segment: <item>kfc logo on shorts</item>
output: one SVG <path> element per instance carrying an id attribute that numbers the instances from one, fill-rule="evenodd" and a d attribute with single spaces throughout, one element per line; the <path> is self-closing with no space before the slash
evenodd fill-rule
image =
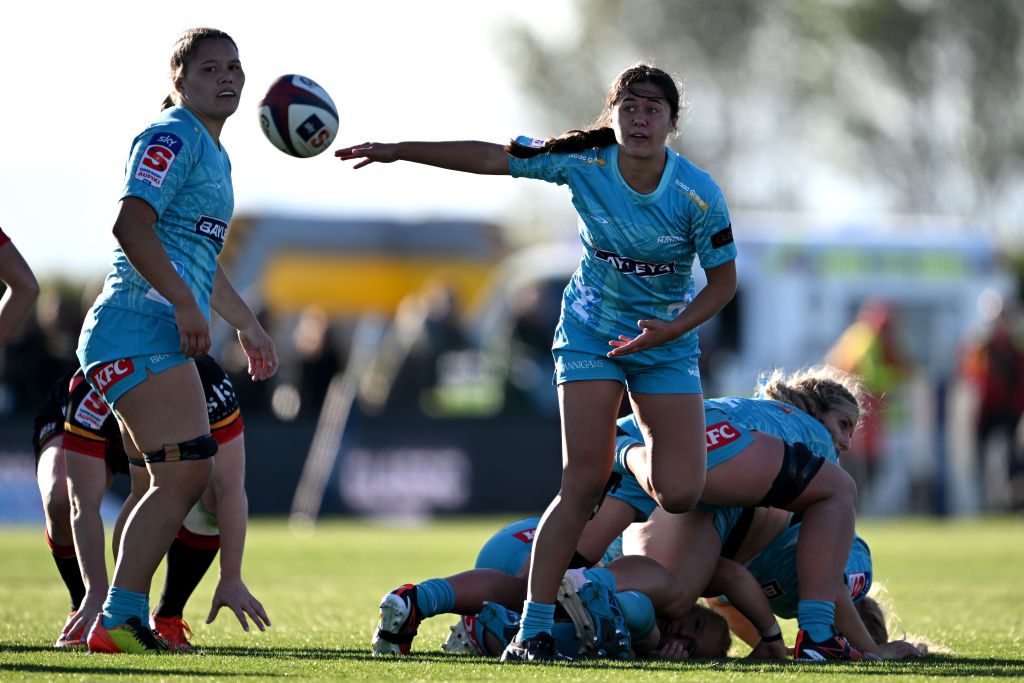
<path id="1" fill-rule="evenodd" d="M 866 572 L 856 572 L 848 575 L 847 578 L 849 592 L 852 600 L 856 600 L 866 591 L 868 584 L 868 576 Z"/>
<path id="2" fill-rule="evenodd" d="M 513 534 L 513 538 L 514 537 L 528 544 L 532 544 L 534 540 L 536 528 L 533 528 L 525 530 Z"/>
<path id="3" fill-rule="evenodd" d="M 74 421 L 87 427 L 94 430 L 99 430 L 110 414 L 110 409 L 108 405 L 94 390 L 90 390 L 77 408 L 74 415 Z"/>
<path id="4" fill-rule="evenodd" d="M 121 359 L 102 365 L 91 373 L 90 378 L 95 388 L 102 393 L 122 379 L 130 375 L 134 372 L 134 366 L 131 359 Z"/>
<path id="5" fill-rule="evenodd" d="M 706 428 L 706 440 L 707 450 L 710 451 L 733 442 L 741 436 L 741 432 L 735 427 L 727 422 L 721 422 Z"/>
<path id="6" fill-rule="evenodd" d="M 155 188 L 161 187 L 177 155 L 181 150 L 183 146 L 182 140 L 174 134 L 168 133 L 158 133 L 151 138 L 135 171 L 134 178 Z"/>

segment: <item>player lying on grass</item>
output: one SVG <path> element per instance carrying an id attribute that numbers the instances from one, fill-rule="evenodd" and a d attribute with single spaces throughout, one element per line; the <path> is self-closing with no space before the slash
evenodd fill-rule
<path id="1" fill-rule="evenodd" d="M 705 401 L 708 469 L 702 505 L 779 507 L 803 514 L 804 526 L 798 549 L 798 565 L 802 578 L 797 659 L 862 659 L 864 654 L 850 645 L 834 628 L 834 599 L 841 586 L 842 572 L 852 543 L 856 490 L 852 478 L 837 465 L 838 451 L 847 449 L 860 414 L 861 388 L 856 378 L 824 365 L 788 377 L 778 372 L 764 378 L 764 392 L 770 400 L 729 398 Z M 661 546 L 651 541 L 644 550 L 679 578 L 674 598 L 668 595 L 662 608 L 675 615 L 688 608 L 707 587 L 718 564 L 721 542 L 707 512 L 689 516 L 668 516 L 678 524 L 696 527 L 702 543 L 698 561 L 687 563 L 689 551 L 675 542 L 679 532 L 668 529 Z M 616 471 L 636 476 L 645 492 L 652 497 L 644 443 L 635 420 L 623 418 L 619 426 L 622 433 L 616 445 Z M 382 604 L 382 633 L 387 634 L 394 629 L 388 612 L 405 601 L 386 598 Z M 587 553 L 582 540 L 576 554 Z M 597 547 L 606 547 L 611 538 L 604 538 Z"/>
<path id="2" fill-rule="evenodd" d="M 865 657 L 835 629 L 835 598 L 842 585 L 843 570 L 854 536 L 856 488 L 852 479 L 838 464 L 838 453 L 847 450 L 861 414 L 862 387 L 854 377 L 829 366 L 818 366 L 786 376 L 781 370 L 763 375 L 759 385 L 764 398 L 723 398 L 704 401 L 708 442 L 708 473 L 699 508 L 683 515 L 662 515 L 658 533 L 645 536 L 641 553 L 657 560 L 677 577 L 689 580 L 676 582 L 679 605 L 694 600 L 715 569 L 722 538 L 713 525 L 714 507 L 775 507 L 802 514 L 803 525 L 797 549 L 800 599 L 797 614 L 799 624 L 795 660 L 859 660 Z M 629 416 L 618 421 L 622 434 L 616 443 L 616 471 L 631 473 L 651 496 L 646 450 L 639 425 Z"/>
<path id="3" fill-rule="evenodd" d="M 116 473 L 131 474 L 133 487 L 115 524 L 112 547 L 116 558 L 123 523 L 149 482 L 144 466 L 130 467 L 118 426 L 106 403 L 96 395 L 79 371 L 56 382 L 36 418 L 34 441 L 37 458 L 37 473 L 46 515 L 46 535 L 57 565 L 71 597 L 71 612 L 56 647 L 84 647 L 86 632 L 102 608 L 108 587 L 101 502 Z M 151 626 L 173 652 L 189 652 L 191 630 L 182 617 L 185 604 L 221 548 L 221 571 L 207 623 L 214 619 L 222 606 L 230 608 L 247 631 L 246 613 L 262 631 L 269 622 L 261 603 L 251 595 L 240 577 L 248 506 L 244 488 L 244 451 L 243 426 L 232 383 L 212 358 L 203 355 L 196 362 L 206 395 L 213 436 L 220 446 L 211 482 L 200 501 L 195 504 L 168 550 L 166 579 L 159 603 L 151 616 Z"/>
<path id="4" fill-rule="evenodd" d="M 519 614 L 512 610 L 521 602 L 526 589 L 525 576 L 514 575 L 529 559 L 538 516 L 502 528 L 486 543 L 478 558 L 476 568 L 453 576 L 405 585 L 385 596 L 381 606 L 381 623 L 373 636 L 373 654 L 409 654 L 411 643 L 422 620 L 441 613 L 463 614 L 443 649 L 452 652 L 470 651 L 497 657 L 517 631 Z M 552 634 L 562 653 L 569 656 L 626 658 L 632 656 L 672 659 L 724 657 L 730 645 L 726 621 L 703 606 L 693 605 L 676 619 L 656 619 L 655 607 L 649 598 L 637 591 L 617 591 L 614 576 L 607 570 L 595 568 L 584 578 L 564 579 L 556 600 L 570 621 L 557 623 Z M 609 498 L 605 505 L 625 504 Z"/>

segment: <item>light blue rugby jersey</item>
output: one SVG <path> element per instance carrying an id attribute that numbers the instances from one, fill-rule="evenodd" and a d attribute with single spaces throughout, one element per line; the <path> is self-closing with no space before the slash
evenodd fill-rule
<path id="1" fill-rule="evenodd" d="M 735 397 L 704 399 L 708 469 L 731 458 L 752 442 L 749 431 L 758 431 L 774 435 L 789 443 L 803 443 L 814 453 L 834 462 L 838 459 L 830 433 L 821 422 L 791 405 L 771 400 Z M 625 435 L 617 438 L 616 451 L 634 444 L 643 444 L 643 437 L 634 414 L 618 419 L 617 425 Z"/>
<path id="2" fill-rule="evenodd" d="M 723 194 L 710 175 L 667 147 L 667 163 L 659 187 L 648 196 L 636 192 L 622 179 L 617 166 L 618 146 L 613 145 L 576 154 L 542 154 L 529 159 L 510 157 L 509 168 L 512 176 L 539 179 L 568 187 L 573 204 L 579 216 L 578 227 L 584 246 L 583 259 L 563 294 L 563 317 L 603 339 L 613 339 L 621 335 L 636 337 L 638 319 L 674 320 L 696 294 L 692 271 L 694 254 L 705 269 L 721 265 L 736 258 L 729 213 Z M 680 347 L 690 344 L 697 332 L 693 330 L 665 346 Z M 516 141 L 527 146 L 537 146 L 540 142 L 522 136 Z"/>
<path id="3" fill-rule="evenodd" d="M 771 606 L 773 613 L 782 618 L 796 618 L 799 599 L 796 560 L 800 523 L 788 528 L 745 565 L 761 586 Z M 844 582 L 854 603 L 860 602 L 869 593 L 873 580 L 873 566 L 869 547 L 861 537 L 855 535 L 844 571 Z M 718 597 L 728 604 L 728 599 L 723 596 Z"/>
<path id="4" fill-rule="evenodd" d="M 813 453 L 837 463 L 837 455 L 830 433 L 818 420 L 790 405 L 772 400 L 734 397 L 704 400 L 706 426 L 707 466 L 708 470 L 736 455 L 754 441 L 750 432 L 759 431 L 774 435 L 789 443 L 803 442 Z M 616 456 L 613 470 L 623 475 L 618 489 L 608 494 L 623 499 L 643 514 L 649 515 L 657 505 L 640 486 L 631 472 L 623 471 L 621 458 Z M 712 516 L 715 527 L 724 542 L 737 522 L 741 508 L 698 503 L 697 508 Z M 643 438 L 634 414 L 618 419 L 617 425 L 622 435 L 616 439 L 616 453 L 637 444 L 643 444 Z"/>
<path id="5" fill-rule="evenodd" d="M 120 198 L 138 197 L 149 203 L 158 216 L 154 228 L 168 256 L 193 293 L 201 309 L 209 320 L 209 301 L 219 253 L 222 248 L 234 205 L 230 160 L 223 146 L 219 148 L 205 128 L 191 112 L 180 106 L 162 111 L 160 118 L 134 139 L 126 169 L 126 182 Z M 174 320 L 174 309 L 130 264 L 119 247 L 114 253 L 113 270 L 107 277 L 96 305 L 122 308 Z"/>

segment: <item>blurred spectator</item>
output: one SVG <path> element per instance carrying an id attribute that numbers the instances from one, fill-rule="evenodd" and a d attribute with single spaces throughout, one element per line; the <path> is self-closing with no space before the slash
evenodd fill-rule
<path id="1" fill-rule="evenodd" d="M 305 309 L 300 316 L 293 333 L 293 342 L 298 364 L 297 388 L 301 414 L 318 415 L 331 380 L 339 371 L 341 367 L 327 314 L 320 307 L 310 306 Z"/>
<path id="2" fill-rule="evenodd" d="M 910 361 L 900 339 L 894 308 L 885 300 L 873 298 L 863 302 L 852 324 L 843 332 L 824 358 L 825 362 L 859 377 L 867 391 L 865 402 L 868 413 L 862 420 L 854 437 L 850 453 L 844 456 L 844 464 L 858 480 L 859 485 L 872 483 L 880 460 L 885 454 L 885 423 L 893 401 L 890 395 L 904 384 L 910 375 Z"/>
<path id="3" fill-rule="evenodd" d="M 974 392 L 976 409 L 974 424 L 977 474 L 986 508 L 998 507 L 988 481 L 988 461 L 992 452 L 1001 451 L 1005 456 L 1013 506 L 1019 509 L 1024 507 L 1024 457 L 1016 437 L 1024 410 L 1024 335 L 1017 302 L 1007 302 L 996 292 L 988 290 L 979 299 L 979 312 L 982 323 L 980 328 L 967 334 L 961 346 L 958 368 L 961 377 Z"/>
<path id="4" fill-rule="evenodd" d="M 7 414 L 32 412 L 44 401 L 49 386 L 63 375 L 77 368 L 78 363 L 75 353 L 79 331 L 82 321 L 82 311 L 79 301 L 54 287 L 42 289 L 36 306 L 14 337 L 1 349 L 3 373 L 0 412 Z"/>
<path id="5" fill-rule="evenodd" d="M 522 409 L 541 414 L 558 415 L 557 391 L 553 383 L 554 364 L 551 350 L 553 331 L 557 325 L 560 313 L 561 295 L 565 283 L 555 280 L 541 280 L 523 288 L 517 295 L 513 304 L 513 314 L 509 344 L 508 379 L 506 390 L 506 409 Z"/>

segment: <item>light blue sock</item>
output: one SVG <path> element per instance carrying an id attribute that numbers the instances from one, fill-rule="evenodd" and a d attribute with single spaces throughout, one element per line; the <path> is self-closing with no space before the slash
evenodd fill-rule
<path id="1" fill-rule="evenodd" d="M 825 641 L 832 637 L 834 630 L 834 621 L 835 607 L 834 602 L 814 600 L 799 600 L 797 610 L 799 628 L 806 631 L 809 637 L 813 640 L 819 642 Z"/>
<path id="2" fill-rule="evenodd" d="M 137 617 L 145 608 L 148 598 L 145 594 L 137 593 L 116 587 L 111 587 L 108 591 L 108 595 L 103 606 L 102 623 L 105 628 L 112 628 L 126 623 L 128 618 Z"/>
<path id="3" fill-rule="evenodd" d="M 602 567 L 595 567 L 584 570 L 584 575 L 587 579 L 604 586 L 608 588 L 612 594 L 616 594 L 616 580 L 614 575 L 609 569 Z"/>
<path id="4" fill-rule="evenodd" d="M 545 632 L 550 633 L 554 622 L 555 605 L 525 601 L 520 622 L 520 630 L 515 640 L 519 642 Z"/>
<path id="5" fill-rule="evenodd" d="M 150 621 L 150 614 L 151 612 L 149 600 L 149 596 L 146 594 L 144 604 L 144 610 L 142 615 L 141 620 L 144 625 L 149 625 Z"/>
<path id="6" fill-rule="evenodd" d="M 425 581 L 417 584 L 416 605 L 422 617 L 426 618 L 449 612 L 454 608 L 455 596 L 453 588 L 447 580 L 438 578 Z"/>

